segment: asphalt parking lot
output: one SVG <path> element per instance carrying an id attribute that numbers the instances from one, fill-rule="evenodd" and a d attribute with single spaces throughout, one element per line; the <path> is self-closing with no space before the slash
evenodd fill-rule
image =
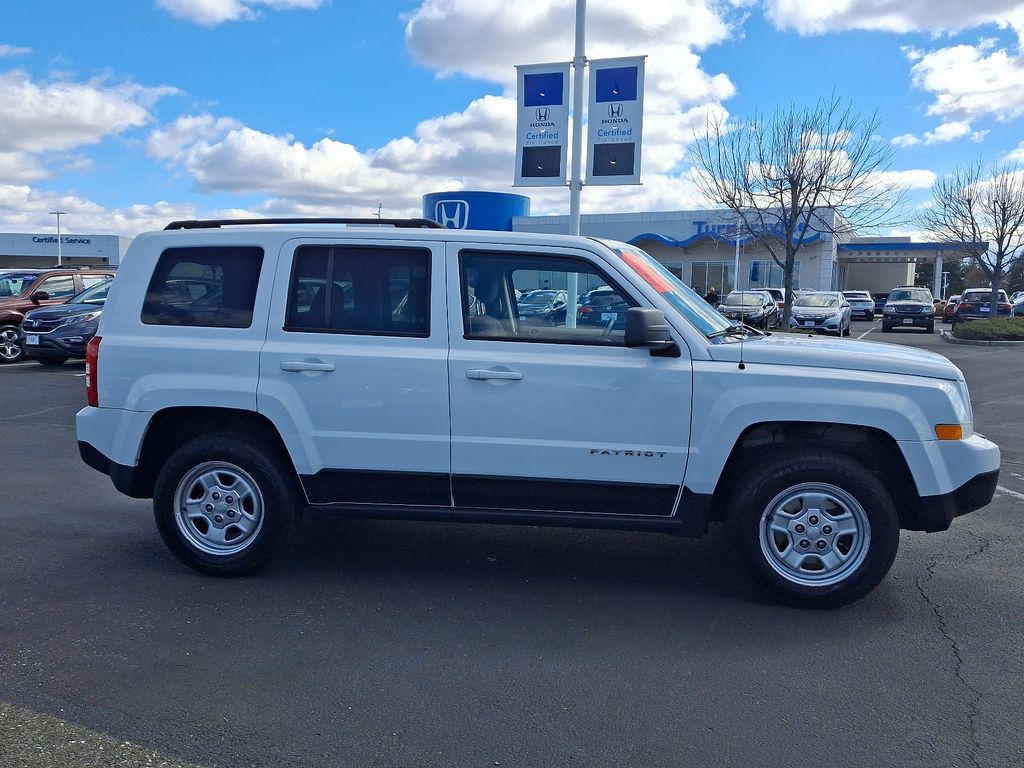
<path id="1" fill-rule="evenodd" d="M 198 576 L 175 561 L 157 537 L 148 502 L 127 499 L 77 458 L 73 415 L 85 403 L 82 363 L 49 370 L 34 363 L 0 367 L 0 452 L 5 470 L 0 512 L 0 766 L 489 766 L 985 766 L 1024 766 L 1024 551 L 1020 529 L 1024 513 L 1024 397 L 1020 385 L 1024 348 L 955 346 L 916 331 L 881 335 L 877 323 L 854 322 L 853 337 L 933 349 L 960 365 L 971 388 L 977 430 L 1001 444 L 1003 463 L 997 499 L 940 534 L 905 533 L 891 575 L 863 601 L 837 611 L 805 611 L 765 602 L 720 530 L 697 542 L 649 534 L 424 523 L 340 521 L 312 514 L 270 572 L 255 578 L 220 580 Z"/>

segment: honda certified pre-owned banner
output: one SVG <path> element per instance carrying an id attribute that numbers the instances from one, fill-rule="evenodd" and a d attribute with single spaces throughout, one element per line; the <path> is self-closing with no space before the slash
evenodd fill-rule
<path id="1" fill-rule="evenodd" d="M 609 185 L 616 184 L 640 184 L 641 141 L 643 110 L 644 57 L 590 60 L 587 155 L 588 161 L 587 184 Z"/>
<path id="2" fill-rule="evenodd" d="M 515 186 L 553 186 L 566 184 L 569 104 L 569 62 L 554 64 L 517 66 L 518 82 L 518 105 Z"/>

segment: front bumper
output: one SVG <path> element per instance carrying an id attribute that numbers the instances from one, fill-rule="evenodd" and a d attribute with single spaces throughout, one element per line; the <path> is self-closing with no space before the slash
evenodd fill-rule
<path id="1" fill-rule="evenodd" d="M 27 334 L 23 328 L 19 328 L 18 336 L 22 348 L 29 357 L 64 356 L 85 360 L 87 343 L 92 339 L 96 332 L 96 326 L 84 329 L 77 329 L 73 331 L 59 334 L 55 331 L 42 334 Z M 33 335 L 38 340 L 38 344 L 28 344 L 28 335 Z"/>
<path id="2" fill-rule="evenodd" d="M 911 530 L 938 531 L 947 529 L 954 518 L 976 510 L 988 504 L 994 495 L 1000 469 L 1001 455 L 998 446 L 980 435 L 975 434 L 963 440 L 899 441 L 899 446 L 916 485 L 916 503 L 901 512 L 901 527 Z"/>
<path id="3" fill-rule="evenodd" d="M 789 324 L 791 329 L 811 331 L 836 334 L 840 332 L 840 316 L 818 317 L 803 317 L 795 315 L 791 316 Z"/>
<path id="4" fill-rule="evenodd" d="M 998 482 L 999 470 L 978 474 L 953 491 L 940 495 L 921 497 L 916 521 L 905 521 L 913 525 L 903 525 L 913 530 L 933 532 L 948 529 L 955 518 L 967 514 L 983 507 L 990 503 L 994 495 Z"/>
<path id="5" fill-rule="evenodd" d="M 883 316 L 883 323 L 894 328 L 900 327 L 917 328 L 929 328 L 934 322 L 935 318 L 934 314 L 929 314 L 925 315 L 921 314 L 897 313 L 885 313 Z"/>

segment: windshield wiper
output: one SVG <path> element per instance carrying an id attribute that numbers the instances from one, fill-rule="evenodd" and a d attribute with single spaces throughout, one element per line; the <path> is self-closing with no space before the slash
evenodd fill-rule
<path id="1" fill-rule="evenodd" d="M 761 336 L 765 336 L 768 334 L 750 326 L 743 324 L 733 325 L 725 329 L 711 333 L 707 336 L 708 340 L 720 337 L 729 336 L 741 335 L 745 337 L 755 334 Z"/>

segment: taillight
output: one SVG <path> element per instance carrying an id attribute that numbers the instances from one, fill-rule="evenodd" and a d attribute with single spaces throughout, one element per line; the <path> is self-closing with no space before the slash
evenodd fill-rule
<path id="1" fill-rule="evenodd" d="M 999 310 L 1002 311 L 1006 311 L 1008 312 L 1012 310 L 1012 305 L 1008 303 L 1000 303 L 999 306 Z"/>
<path id="2" fill-rule="evenodd" d="M 589 314 L 593 312 L 593 308 L 589 306 L 583 306 L 578 309 L 578 315 L 585 315 Z"/>
<path id="3" fill-rule="evenodd" d="M 87 394 L 87 404 L 92 407 L 98 407 L 98 357 L 101 337 L 95 335 L 87 345 L 86 354 L 86 359 L 85 378 Z"/>

